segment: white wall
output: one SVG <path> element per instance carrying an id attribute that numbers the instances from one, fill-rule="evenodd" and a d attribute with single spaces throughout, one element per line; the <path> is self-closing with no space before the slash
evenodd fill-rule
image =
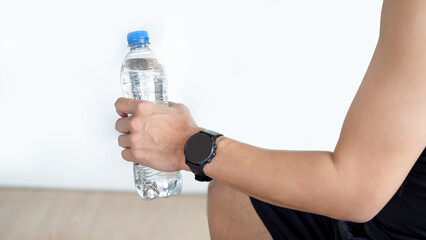
<path id="1" fill-rule="evenodd" d="M 122 60 L 127 52 L 126 35 L 129 31 L 144 29 L 149 31 L 152 47 L 163 59 L 169 78 L 169 100 L 182 102 L 188 106 L 198 124 L 244 142 L 266 148 L 303 150 L 334 150 L 345 115 L 367 67 L 378 37 L 381 1 L 362 0 L 358 1 L 321 1 L 257 0 L 175 1 L 171 0 L 149 1 L 88 1 L 84 0 L 64 1 L 23 1 L 0 1 L 0 186 L 114 190 L 134 190 L 131 164 L 121 159 L 114 125 L 117 118 L 113 104 L 120 95 L 119 72 Z M 207 185 L 193 181 L 192 173 L 184 173 L 184 193 L 205 192 Z"/>

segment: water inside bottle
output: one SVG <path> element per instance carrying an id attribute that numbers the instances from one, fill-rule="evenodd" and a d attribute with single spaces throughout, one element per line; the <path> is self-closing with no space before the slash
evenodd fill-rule
<path id="1" fill-rule="evenodd" d="M 146 59 L 129 59 L 124 62 L 122 69 L 122 86 L 125 97 L 134 99 L 151 101 L 163 105 L 168 106 L 167 89 L 167 78 L 162 65 L 156 58 L 148 58 Z"/>
<path id="2" fill-rule="evenodd" d="M 154 58 L 134 58 L 132 59 L 127 59 L 124 63 L 121 70 L 121 77 L 123 92 L 125 97 L 134 99 L 151 101 L 168 107 L 167 88 L 167 77 L 161 62 Z M 165 198 L 179 195 L 182 187 L 182 178 L 180 172 L 163 172 L 134 163 L 134 176 L 136 188 L 142 199 L 150 200 L 158 197 Z"/>

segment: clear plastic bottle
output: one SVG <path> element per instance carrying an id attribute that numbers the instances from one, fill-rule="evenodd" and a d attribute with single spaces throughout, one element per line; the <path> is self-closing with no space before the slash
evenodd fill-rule
<path id="1" fill-rule="evenodd" d="M 141 100 L 151 101 L 168 107 L 167 86 L 167 79 L 165 70 L 161 60 L 149 47 L 149 39 L 147 31 L 135 31 L 127 35 L 128 44 L 130 51 L 125 58 L 121 68 L 121 80 L 122 90 L 125 97 Z M 182 187 L 182 177 L 180 171 L 172 172 L 162 172 L 134 163 L 134 175 L 135 185 L 140 197 L 146 200 L 151 200 L 157 198 L 166 198 L 179 195 Z"/>

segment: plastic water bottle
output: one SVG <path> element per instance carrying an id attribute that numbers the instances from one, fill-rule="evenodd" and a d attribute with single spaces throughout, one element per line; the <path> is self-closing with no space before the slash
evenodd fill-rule
<path id="1" fill-rule="evenodd" d="M 130 51 L 125 58 L 121 68 L 121 84 L 124 96 L 127 98 L 131 98 L 139 100 L 151 101 L 168 107 L 167 86 L 167 82 L 166 73 L 161 60 L 149 47 L 149 39 L 147 31 L 137 31 L 128 33 L 127 38 Z M 151 200 L 157 198 L 166 198 L 179 195 L 182 187 L 182 177 L 180 171 L 172 172 L 162 172 L 134 163 L 134 175 L 135 185 L 140 197 L 146 200 Z"/>

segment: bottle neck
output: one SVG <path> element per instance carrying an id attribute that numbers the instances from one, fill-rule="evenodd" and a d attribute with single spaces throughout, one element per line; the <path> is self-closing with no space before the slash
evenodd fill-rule
<path id="1" fill-rule="evenodd" d="M 136 43 L 129 45 L 130 49 L 130 51 L 136 51 L 145 50 L 149 49 L 149 44 L 151 43 L 147 42 L 139 42 L 141 43 Z"/>

